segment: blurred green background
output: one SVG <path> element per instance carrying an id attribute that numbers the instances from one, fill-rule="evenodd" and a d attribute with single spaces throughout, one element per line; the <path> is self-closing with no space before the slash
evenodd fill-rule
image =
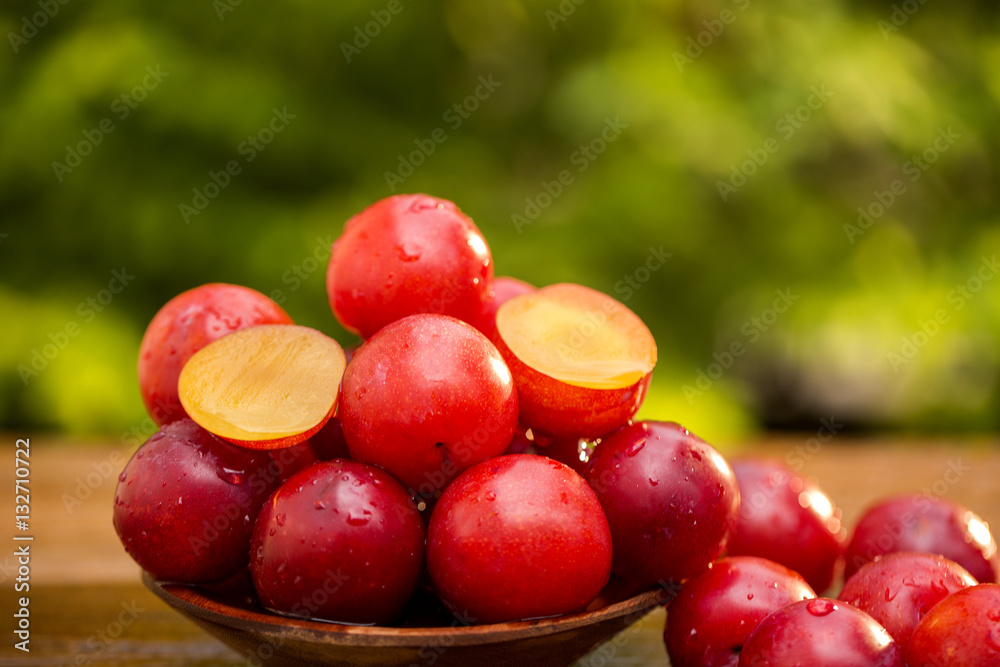
<path id="1" fill-rule="evenodd" d="M 659 343 L 659 362 L 644 416 L 678 420 L 711 440 L 738 439 L 764 427 L 815 430 L 831 418 L 845 429 L 979 431 L 997 428 L 1000 316 L 998 174 L 1000 146 L 1000 12 L 994 2 L 703 1 L 509 0 L 326 2 L 303 0 L 265 7 L 234 0 L 159 6 L 125 0 L 10 0 L 0 13 L 0 315 L 0 428 L 119 439 L 148 429 L 135 378 L 136 352 L 145 326 L 161 304 L 182 290 L 213 280 L 244 284 L 274 296 L 296 320 L 352 342 L 331 316 L 325 294 L 325 253 L 349 216 L 392 192 L 425 192 L 455 200 L 477 223 L 490 242 L 498 273 L 540 284 L 573 280 L 616 295 L 647 322 Z"/>

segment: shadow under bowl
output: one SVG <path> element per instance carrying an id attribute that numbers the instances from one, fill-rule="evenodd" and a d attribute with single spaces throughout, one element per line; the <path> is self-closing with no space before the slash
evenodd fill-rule
<path id="1" fill-rule="evenodd" d="M 670 598 L 663 590 L 648 590 L 635 594 L 614 580 L 584 612 L 546 619 L 484 625 L 463 625 L 453 619 L 452 624 L 420 627 L 352 626 L 279 616 L 261 609 L 250 595 L 240 595 L 237 589 L 196 587 L 158 581 L 144 571 L 143 582 L 160 599 L 255 664 L 274 666 L 302 664 L 353 667 L 409 667 L 415 665 L 495 667 L 566 667 L 646 615 L 657 606 Z"/>

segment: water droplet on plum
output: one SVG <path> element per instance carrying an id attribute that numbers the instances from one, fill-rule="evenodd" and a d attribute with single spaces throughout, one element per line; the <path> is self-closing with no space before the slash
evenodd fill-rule
<path id="1" fill-rule="evenodd" d="M 633 457 L 641 451 L 644 447 L 646 442 L 645 438 L 638 440 L 628 447 L 625 452 L 626 456 Z"/>
<path id="2" fill-rule="evenodd" d="M 811 615 L 819 617 L 825 616 L 837 610 L 837 606 L 835 602 L 825 599 L 818 598 L 810 600 L 806 603 L 806 609 Z"/>
<path id="3" fill-rule="evenodd" d="M 224 467 L 217 471 L 217 476 L 225 482 L 234 485 L 239 485 L 243 483 L 245 474 L 245 471 L 241 470 L 233 470 Z"/>
<path id="4" fill-rule="evenodd" d="M 367 510 L 363 510 L 363 514 L 359 515 L 349 512 L 346 520 L 349 526 L 362 526 L 368 524 L 371 518 L 371 512 Z"/>
<path id="5" fill-rule="evenodd" d="M 411 242 L 405 242 L 396 246 L 396 253 L 400 260 L 407 262 L 411 262 L 419 260 L 421 258 L 422 250 L 419 246 Z"/>

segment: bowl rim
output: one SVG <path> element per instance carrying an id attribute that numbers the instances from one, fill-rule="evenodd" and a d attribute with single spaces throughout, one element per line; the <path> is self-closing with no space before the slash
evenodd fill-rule
<path id="1" fill-rule="evenodd" d="M 662 589 L 650 589 L 599 609 L 543 619 L 479 625 L 463 625 L 457 621 L 455 625 L 432 627 L 400 627 L 348 625 L 288 617 L 231 606 L 204 595 L 196 586 L 161 581 L 143 570 L 142 579 L 145 586 L 171 607 L 185 615 L 230 628 L 262 635 L 283 636 L 294 635 L 297 639 L 313 643 L 415 647 L 431 645 L 464 645 L 489 644 L 550 635 L 634 615 L 623 627 L 637 621 L 665 601 Z M 448 638 L 447 644 L 441 641 L 442 636 Z"/>

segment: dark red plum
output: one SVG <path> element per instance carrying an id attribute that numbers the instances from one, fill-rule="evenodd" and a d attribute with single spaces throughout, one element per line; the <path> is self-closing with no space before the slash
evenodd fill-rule
<path id="1" fill-rule="evenodd" d="M 815 593 L 799 574 L 781 565 L 761 558 L 741 556 L 724 558 L 710 565 L 708 569 L 686 582 L 675 600 L 669 604 L 664 638 L 672 667 L 735 667 L 747 637 L 760 621 L 773 612 L 793 602 L 815 598 Z"/>
<path id="2" fill-rule="evenodd" d="M 114 526 L 127 552 L 144 569 L 158 579 L 188 583 L 205 583 L 225 579 L 236 574 L 247 565 L 253 525 L 262 504 L 280 481 L 280 471 L 266 452 L 253 452 L 225 442 L 206 431 L 189 419 L 181 419 L 165 426 L 138 449 L 119 477 L 114 506 Z"/>
<path id="3" fill-rule="evenodd" d="M 611 528 L 614 544 L 614 573 L 641 585 L 682 581 L 698 573 L 722 553 L 736 521 L 739 508 L 739 491 L 735 476 L 725 459 L 707 443 L 675 423 L 647 421 L 630 424 L 605 438 L 592 451 L 586 477 L 602 505 Z"/>
<path id="4" fill-rule="evenodd" d="M 536 443 L 525 435 L 524 431 L 518 428 L 503 454 L 536 454 Z"/>
<path id="5" fill-rule="evenodd" d="M 583 610 L 609 581 L 611 561 L 611 534 L 599 503 L 583 479 L 565 465 L 542 456 L 523 454 L 497 457 L 477 464 L 460 475 L 445 491 L 435 507 L 428 527 L 427 552 L 428 571 L 440 597 L 455 612 L 475 623 L 494 623 L 552 616 Z"/>
<path id="6" fill-rule="evenodd" d="M 357 462 L 340 459 L 312 464 L 290 478 L 265 503 L 252 533 L 250 572 L 262 605 L 281 614 L 355 624 L 387 623 L 397 615 L 415 591 L 424 563 L 424 524 L 408 493 L 384 470 Z"/>
<path id="7" fill-rule="evenodd" d="M 908 494 L 887 499 L 868 509 L 857 524 L 845 554 L 845 579 L 849 579 L 859 568 L 879 555 L 900 551 L 925 552 L 939 554 L 959 564 L 981 583 L 994 583 L 1000 570 L 1000 557 L 997 552 L 997 545 L 988 526 L 978 515 L 954 501 L 925 494 Z"/>
<path id="8" fill-rule="evenodd" d="M 900 647 L 883 627 L 863 611 L 842 602 L 825 598 L 818 598 L 790 604 L 775 612 L 760 622 L 748 638 L 739 659 L 738 667 L 793 667 L 828 665 L 840 667 L 906 667 Z"/>
<path id="9" fill-rule="evenodd" d="M 838 598 L 866 612 L 882 625 L 905 651 L 914 629 L 931 608 L 950 594 L 977 583 L 970 573 L 956 563 L 938 555 L 918 552 L 895 552 L 878 557 L 874 561 L 863 566 L 849 579 Z"/>
<path id="10" fill-rule="evenodd" d="M 739 484 L 741 501 L 739 519 L 727 546 L 728 555 L 760 556 L 782 564 L 800 573 L 815 591 L 825 591 L 833 580 L 835 569 L 843 550 L 846 535 L 841 525 L 840 513 L 826 494 L 813 482 L 802 477 L 780 461 L 744 458 L 732 461 L 732 467 Z"/>
<path id="11" fill-rule="evenodd" d="M 595 446 L 594 442 L 582 439 L 572 438 L 555 438 L 545 446 L 536 446 L 536 453 L 553 459 L 565 464 L 581 475 L 586 476 L 589 463 L 589 458 Z"/>

